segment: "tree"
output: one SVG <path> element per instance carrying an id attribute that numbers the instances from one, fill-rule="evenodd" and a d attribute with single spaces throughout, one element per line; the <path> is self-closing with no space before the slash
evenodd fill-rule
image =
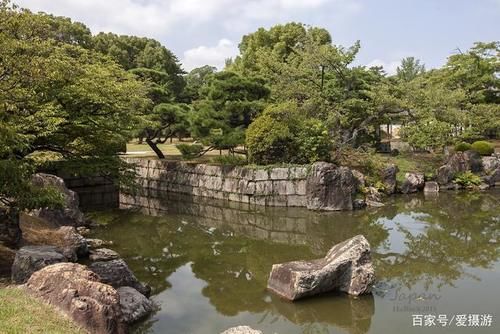
<path id="1" fill-rule="evenodd" d="M 0 160 L 2 172 L 0 191 L 0 198 L 2 202 L 19 209 L 46 206 L 55 198 L 52 194 L 34 190 L 30 183 L 30 175 L 45 162 L 40 157 L 63 160 L 73 174 L 91 172 L 118 178 L 122 181 L 130 181 L 125 175 L 131 168 L 116 155 L 142 121 L 143 114 L 150 102 L 146 95 L 146 87 L 109 58 L 63 39 L 54 38 L 54 17 L 42 14 L 34 14 L 11 5 L 3 0 L 0 4 L 0 99 L 0 137 L 1 141 Z"/>
<path id="2" fill-rule="evenodd" d="M 269 95 L 269 90 L 265 86 L 262 79 L 253 77 L 244 77 L 232 72 L 219 72 L 210 76 L 205 84 L 200 90 L 201 100 L 195 103 L 191 119 L 191 132 L 193 136 L 211 149 L 227 149 L 231 151 L 239 145 L 244 143 L 244 131 L 252 121 L 264 108 L 266 99 Z"/>
<path id="3" fill-rule="evenodd" d="M 331 43 L 331 37 L 327 30 L 320 28 L 306 26 L 300 23 L 291 22 L 283 25 L 276 25 L 267 30 L 264 28 L 259 28 L 256 32 L 243 36 L 242 40 L 239 46 L 240 53 L 230 65 L 227 69 L 245 75 L 250 74 L 266 77 L 268 71 L 262 67 L 261 61 L 263 60 L 262 53 L 273 56 L 283 62 L 287 62 L 294 54 L 296 49 L 301 47 L 308 39 L 312 40 L 320 45 L 327 45 Z"/>
<path id="4" fill-rule="evenodd" d="M 401 65 L 397 67 L 397 72 L 396 76 L 398 80 L 408 82 L 414 79 L 421 74 L 425 72 L 425 65 L 420 63 L 420 60 L 416 59 L 413 57 L 408 57 L 401 60 Z"/>
<path id="5" fill-rule="evenodd" d="M 174 136 L 185 133 L 189 125 L 188 122 L 188 114 L 190 110 L 189 106 L 185 105 L 177 104 L 162 103 L 155 106 L 152 113 L 148 115 L 149 124 L 148 125 L 143 132 L 147 143 L 161 160 L 165 158 L 163 152 L 159 149 L 158 144 L 162 144 Z"/>
<path id="6" fill-rule="evenodd" d="M 94 49 L 102 53 L 110 56 L 126 70 L 130 70 L 143 68 L 165 73 L 168 78 L 168 87 L 172 92 L 174 97 L 178 98 L 181 94 L 185 86 L 185 82 L 183 76 L 184 73 L 179 64 L 177 57 L 169 50 L 160 44 L 161 43 L 153 39 L 122 35 L 122 37 L 112 33 L 100 33 L 93 38 L 93 45 Z"/>
<path id="7" fill-rule="evenodd" d="M 201 87 L 205 85 L 209 77 L 217 71 L 216 67 L 206 65 L 201 67 L 194 69 L 185 76 L 186 85 L 185 89 L 183 93 L 183 100 L 189 103 L 200 99 L 200 91 Z"/>
<path id="8" fill-rule="evenodd" d="M 306 117 L 300 110 L 296 104 L 291 102 L 268 106 L 265 110 L 249 127 L 246 133 L 246 144 L 251 162 L 261 164 L 284 163 L 310 163 L 321 160 L 325 161 L 329 161 L 332 147 L 332 142 L 328 134 L 328 131 L 324 123 L 319 120 Z"/>

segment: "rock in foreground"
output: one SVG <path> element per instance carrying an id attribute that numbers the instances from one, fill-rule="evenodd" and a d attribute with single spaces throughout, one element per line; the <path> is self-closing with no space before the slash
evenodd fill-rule
<path id="1" fill-rule="evenodd" d="M 104 334 L 121 334 L 126 332 L 126 326 L 123 322 L 118 292 L 110 286 L 99 282 L 99 276 L 89 270 L 85 266 L 73 263 L 61 263 L 46 267 L 32 275 L 25 286 L 29 293 L 57 307 L 70 316 L 73 320 L 91 333 Z"/>
<path id="2" fill-rule="evenodd" d="M 153 303 L 147 298 L 142 294 L 133 288 L 129 287 L 121 287 L 117 289 L 119 295 L 122 314 L 124 322 L 129 323 L 133 323 L 143 318 L 153 311 Z"/>
<path id="3" fill-rule="evenodd" d="M 221 333 L 222 334 L 263 334 L 263 332 L 258 330 L 255 330 L 250 327 L 246 326 L 239 326 L 231 328 L 230 328 Z"/>
<path id="4" fill-rule="evenodd" d="M 116 260 L 93 262 L 89 267 L 92 271 L 98 274 L 102 282 L 110 285 L 116 288 L 127 286 L 131 287 L 135 289 L 147 297 L 149 297 L 150 292 L 150 288 L 140 283 L 133 273 L 122 259 L 116 259 Z"/>
<path id="5" fill-rule="evenodd" d="M 67 261 L 66 257 L 61 253 L 57 247 L 53 246 L 26 246 L 17 251 L 12 268 L 12 281 L 17 284 L 23 284 L 31 277 L 33 273 L 43 268 L 53 264 Z"/>
<path id="6" fill-rule="evenodd" d="M 308 261 L 295 261 L 273 265 L 268 282 L 268 289 L 284 298 L 292 301 L 302 298 L 332 291 L 341 291 L 353 295 L 358 295 L 370 293 L 375 278 L 371 258 L 370 245 L 364 236 L 358 235 L 332 247 L 324 258 Z"/>

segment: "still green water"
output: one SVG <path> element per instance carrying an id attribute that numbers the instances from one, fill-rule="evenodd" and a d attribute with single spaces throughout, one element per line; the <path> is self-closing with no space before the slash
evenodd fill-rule
<path id="1" fill-rule="evenodd" d="M 500 192 L 496 190 L 483 193 L 444 193 L 431 197 L 420 195 L 394 197 L 382 208 L 351 212 L 319 213 L 297 208 L 249 208 L 240 204 L 188 198 L 143 198 L 141 208 L 117 210 L 97 213 L 94 218 L 105 225 L 94 230 L 94 237 L 115 241 L 112 248 L 121 254 L 139 279 L 153 287 L 152 299 L 160 306 L 153 315 L 136 326 L 134 333 L 213 334 L 237 325 L 248 325 L 265 333 L 293 334 L 298 333 L 500 333 L 500 265 L 499 260 Z M 266 291 L 266 283 L 272 264 L 292 260 L 322 257 L 331 246 L 357 234 L 364 234 L 371 244 L 377 280 L 373 295 L 354 298 L 340 294 L 332 294 L 293 303 L 283 301 Z M 443 317 L 429 326 L 414 326 L 412 315 L 430 315 Z M 459 321 L 464 315 L 471 320 L 462 327 Z M 476 315 L 481 318 L 480 326 L 473 327 Z M 483 315 L 492 316 L 491 326 L 484 320 Z"/>

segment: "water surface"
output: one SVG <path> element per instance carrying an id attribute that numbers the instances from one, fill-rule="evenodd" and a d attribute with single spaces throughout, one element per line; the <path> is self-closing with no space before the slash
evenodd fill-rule
<path id="1" fill-rule="evenodd" d="M 444 193 L 427 198 L 422 195 L 393 197 L 385 207 L 354 212 L 318 213 L 302 209 L 250 207 L 240 204 L 185 197 L 157 197 L 143 198 L 141 207 L 96 213 L 97 220 L 107 225 L 94 230 L 95 237 L 114 241 L 113 248 L 121 254 L 139 279 L 153 287 L 152 299 L 159 305 L 158 311 L 134 328 L 135 333 L 209 334 L 218 333 L 230 327 L 243 324 L 268 333 L 294 334 L 299 333 L 499 333 L 500 297 L 499 233 L 500 213 L 500 191 L 481 193 Z M 331 246 L 358 234 L 364 234 L 371 244 L 377 280 L 373 295 L 354 298 L 341 294 L 331 294 L 294 303 L 284 301 L 266 291 L 266 283 L 272 264 L 291 260 L 323 257 Z M 439 323 L 429 327 L 413 326 L 412 317 L 416 314 L 446 315 L 449 320 L 457 315 L 484 314 L 493 316 L 492 326 L 457 327 L 454 320 L 450 326 L 442 327 Z"/>

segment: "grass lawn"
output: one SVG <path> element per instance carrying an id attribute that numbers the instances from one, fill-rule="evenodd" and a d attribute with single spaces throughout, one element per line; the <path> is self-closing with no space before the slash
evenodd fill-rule
<path id="1" fill-rule="evenodd" d="M 21 289 L 14 287 L 9 287 L 0 285 L 0 333 L 5 334 L 30 334 L 34 333 L 47 334 L 83 334 L 87 332 L 77 326 L 68 318 L 54 308 L 28 295 Z"/>
<path id="2" fill-rule="evenodd" d="M 404 181 L 404 177 L 405 173 L 410 172 L 419 172 L 423 173 L 427 175 L 435 175 L 436 171 L 443 163 L 443 157 L 442 155 L 427 153 L 404 153 L 397 156 L 392 156 L 388 154 L 377 154 L 384 163 L 389 164 L 391 163 L 397 165 L 399 169 L 398 176 L 397 174 L 398 181 Z"/>
<path id="3" fill-rule="evenodd" d="M 156 154 L 152 150 L 146 143 L 139 144 L 139 143 L 135 141 L 127 144 L 127 155 L 133 157 L 156 158 Z M 178 149 L 174 146 L 181 143 L 184 144 L 189 144 L 192 142 L 188 141 L 179 142 L 178 140 L 174 139 L 172 143 L 159 144 L 158 147 L 164 154 L 168 160 L 182 160 L 182 156 Z M 214 150 L 206 153 L 205 155 L 192 161 L 195 162 L 208 162 L 215 156 L 219 156 L 220 154 L 219 150 Z M 227 151 L 223 150 L 221 154 L 227 154 Z"/>

